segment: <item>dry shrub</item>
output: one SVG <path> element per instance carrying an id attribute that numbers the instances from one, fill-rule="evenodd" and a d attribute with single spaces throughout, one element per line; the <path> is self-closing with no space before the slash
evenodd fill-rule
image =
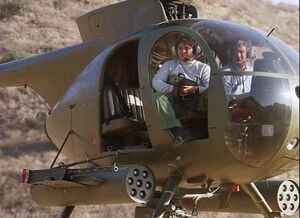
<path id="1" fill-rule="evenodd" d="M 6 48 L 0 48 L 0 64 L 3 63 L 9 62 L 12 61 L 19 59 L 26 57 L 24 56 L 26 55 L 22 54 L 22 51 L 16 51 L 10 50 Z"/>
<path id="2" fill-rule="evenodd" d="M 3 91 L 0 90 L 0 102 L 6 102 L 7 97 L 6 96 Z"/>
<path id="3" fill-rule="evenodd" d="M 67 0 L 55 0 L 53 3 L 54 8 L 60 10 L 64 9 L 67 5 Z"/>
<path id="4" fill-rule="evenodd" d="M 48 106 L 39 95 L 36 94 L 33 90 L 28 87 L 26 89 L 21 87 L 17 88 L 12 88 L 0 89 L 0 132 L 0 137 L 1 139 L 0 144 L 14 143 L 23 139 L 24 141 L 28 140 L 32 140 L 45 139 L 44 131 L 43 130 L 43 126 L 48 115 L 49 108 Z"/>
<path id="5" fill-rule="evenodd" d="M 10 17 L 16 15 L 16 14 L 20 14 L 25 10 L 27 5 L 27 1 L 25 0 L 0 0 L 0 20 L 6 17 Z"/>
<path id="6" fill-rule="evenodd" d="M 5 48 L 0 48 L 0 64 L 8 62 L 25 58 L 31 55 L 33 53 L 28 53 L 28 50 L 16 47 L 9 48 L 9 45 L 8 48 L 4 47 Z"/>
<path id="7" fill-rule="evenodd" d="M 8 54 L 8 58 L 11 60 L 15 60 L 22 59 L 28 56 L 28 54 L 22 50 L 11 50 L 6 54 Z"/>

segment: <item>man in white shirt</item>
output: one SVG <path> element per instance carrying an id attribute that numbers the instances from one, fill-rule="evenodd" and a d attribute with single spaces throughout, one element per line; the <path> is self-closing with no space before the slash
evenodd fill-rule
<path id="1" fill-rule="evenodd" d="M 238 40 L 231 48 L 231 61 L 226 65 L 222 69 L 222 71 L 254 71 L 251 63 L 251 52 L 252 46 L 250 41 Z M 236 75 L 229 76 L 224 76 L 223 81 L 228 102 L 234 99 L 242 98 L 248 95 L 251 90 L 252 79 L 252 75 L 244 75 L 240 76 Z"/>
<path id="2" fill-rule="evenodd" d="M 180 121 L 176 118 L 176 112 L 179 110 L 184 110 L 184 105 L 177 105 L 175 98 L 191 98 L 192 103 L 193 102 L 197 101 L 197 95 L 201 94 L 208 88 L 210 75 L 210 66 L 195 59 L 196 55 L 197 45 L 195 41 L 187 37 L 181 37 L 176 44 L 175 48 L 178 59 L 171 60 L 166 62 L 162 66 L 154 76 L 152 80 L 152 85 L 156 92 L 154 96 L 154 100 L 156 105 L 156 108 L 160 116 L 162 123 L 164 129 L 169 129 L 171 133 L 174 137 L 178 137 L 182 139 L 182 141 L 188 141 L 190 138 L 186 131 L 182 129 Z M 180 87 L 172 82 L 172 78 L 186 79 L 190 81 L 194 81 L 194 84 L 182 84 Z"/>

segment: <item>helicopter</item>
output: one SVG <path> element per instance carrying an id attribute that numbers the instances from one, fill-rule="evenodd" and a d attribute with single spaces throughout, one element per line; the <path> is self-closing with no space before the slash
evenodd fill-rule
<path id="1" fill-rule="evenodd" d="M 282 174 L 299 166 L 299 55 L 282 41 L 268 33 L 246 26 L 226 21 L 210 19 L 200 19 L 196 7 L 184 1 L 156 0 L 128 0 L 100 8 L 83 15 L 76 20 L 83 43 L 33 57 L 0 65 L 0 87 L 30 86 L 52 107 L 45 123 L 45 133 L 59 150 L 49 169 L 31 170 L 25 168 L 22 172 L 22 182 L 29 184 L 33 201 L 42 206 L 65 206 L 62 217 L 69 217 L 76 205 L 137 203 L 135 217 L 183 217 L 194 216 L 203 211 L 262 214 L 267 217 L 293 216 L 299 210 L 299 185 L 293 180 L 273 180 L 269 178 Z M 172 135 L 165 129 L 155 108 L 153 97 L 155 93 L 151 83 L 152 78 L 165 62 L 175 57 L 174 48 L 177 38 L 183 35 L 191 38 L 198 44 L 197 59 L 211 67 L 209 89 L 200 95 L 198 101 L 200 110 L 186 112 L 184 117 L 179 117 L 182 124 L 194 138 L 175 147 Z M 239 39 L 248 39 L 252 45 L 247 60 L 253 67 L 253 71 L 222 71 L 223 67 L 230 61 L 231 44 Z M 240 102 L 230 102 L 224 87 L 223 78 L 227 76 L 244 76 L 252 76 L 251 91 Z M 61 154 L 68 158 L 68 163 L 56 163 Z"/>

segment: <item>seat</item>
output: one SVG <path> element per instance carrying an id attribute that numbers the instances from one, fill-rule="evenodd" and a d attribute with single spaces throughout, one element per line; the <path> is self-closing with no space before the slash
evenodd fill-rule
<path id="1" fill-rule="evenodd" d="M 275 54 L 272 52 L 263 52 L 263 59 L 259 59 L 255 60 L 254 65 L 254 71 L 265 72 L 274 72 L 272 73 L 280 72 L 284 72 L 284 68 L 282 66 L 280 58 Z"/>
<path id="2" fill-rule="evenodd" d="M 144 115 L 143 104 L 141 98 L 140 92 L 138 89 L 126 88 L 122 88 L 117 86 L 113 88 L 111 87 L 105 87 L 103 95 L 103 117 L 102 132 L 104 135 L 119 134 L 123 134 L 127 133 L 131 131 L 142 130 L 146 130 L 146 125 L 144 119 Z"/>
<path id="3" fill-rule="evenodd" d="M 107 136 L 110 135 L 114 134 L 123 135 L 133 131 L 143 131 L 147 130 L 146 125 L 144 121 L 139 121 L 131 119 L 125 118 L 119 118 L 111 120 L 109 122 L 105 122 L 102 126 L 102 133 Z"/>

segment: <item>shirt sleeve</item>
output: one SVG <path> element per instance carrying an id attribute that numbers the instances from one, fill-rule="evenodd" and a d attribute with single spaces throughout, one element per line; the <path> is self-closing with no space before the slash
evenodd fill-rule
<path id="1" fill-rule="evenodd" d="M 200 95 L 202 93 L 208 88 L 209 84 L 210 77 L 211 71 L 211 69 L 209 65 L 205 64 L 203 67 L 203 68 L 200 79 L 200 85 L 198 87 L 198 91 Z"/>
<path id="2" fill-rule="evenodd" d="M 223 80 L 225 91 L 226 94 L 231 94 L 232 85 L 231 84 L 230 76 L 225 76 L 224 75 Z"/>
<path id="3" fill-rule="evenodd" d="M 157 72 L 154 76 L 152 80 L 152 85 L 155 90 L 155 91 L 165 93 L 170 93 L 172 92 L 174 88 L 173 85 L 167 83 L 168 78 L 172 70 L 172 65 L 174 65 L 174 63 L 170 61 L 169 61 L 162 65 L 162 66 Z"/>
<path id="4" fill-rule="evenodd" d="M 232 100 L 233 97 L 232 92 L 233 85 L 231 84 L 233 84 L 232 81 L 232 76 L 223 76 L 223 81 L 226 97 L 226 98 L 228 102 Z"/>

